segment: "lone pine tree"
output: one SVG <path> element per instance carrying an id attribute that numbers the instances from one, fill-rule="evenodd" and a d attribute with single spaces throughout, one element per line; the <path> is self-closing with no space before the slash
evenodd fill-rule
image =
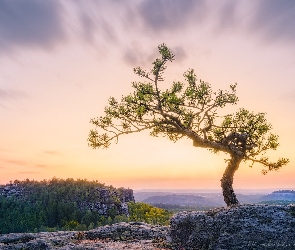
<path id="1" fill-rule="evenodd" d="M 104 111 L 104 115 L 90 120 L 95 127 L 89 134 L 88 141 L 91 148 L 108 148 L 113 141 L 118 142 L 118 136 L 138 132 L 145 130 L 150 130 L 150 136 L 156 136 L 161 135 L 167 137 L 174 142 L 184 137 L 191 139 L 194 147 L 206 148 L 215 153 L 224 151 L 229 157 L 227 166 L 221 179 L 221 185 L 226 206 L 240 205 L 232 187 L 234 174 L 242 161 L 249 161 L 251 167 L 256 163 L 261 163 L 265 168 L 261 171 L 265 175 L 268 171 L 277 170 L 287 164 L 289 160 L 285 158 L 281 158 L 272 163 L 264 153 L 270 149 L 275 150 L 278 146 L 278 136 L 271 132 L 272 126 L 265 118 L 265 113 L 254 113 L 242 108 L 235 113 L 222 116 L 218 115 L 218 111 L 226 106 L 236 104 L 238 100 L 236 93 L 236 84 L 230 85 L 230 90 L 223 90 L 213 91 L 210 84 L 197 78 L 192 68 L 183 74 L 186 82 L 173 82 L 170 89 L 161 90 L 161 82 L 164 81 L 163 74 L 166 68 L 167 62 L 175 60 L 171 50 L 164 44 L 158 46 L 160 57 L 153 62 L 152 69 L 148 72 L 140 67 L 134 68 L 134 73 L 143 78 L 143 82 L 133 82 L 134 93 L 122 97 L 121 102 L 111 97 Z"/>

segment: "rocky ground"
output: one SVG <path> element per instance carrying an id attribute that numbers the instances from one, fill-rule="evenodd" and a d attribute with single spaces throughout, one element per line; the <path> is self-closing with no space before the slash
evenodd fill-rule
<path id="1" fill-rule="evenodd" d="M 128 250 L 138 249 L 155 250 L 160 250 L 169 248 L 170 244 L 169 231 L 169 227 L 155 226 L 137 222 L 129 223 L 120 223 L 110 226 L 106 226 L 83 232 L 45 232 L 33 234 L 32 233 L 8 234 L 0 236 L 0 250 L 12 250 L 16 249 L 25 250 L 32 250 L 53 249 L 66 250 L 70 249 L 77 250 L 87 249 L 92 250 L 96 249 L 107 250 L 119 250 L 123 249 Z"/>
<path id="2" fill-rule="evenodd" d="M 0 236 L 0 249 L 7 250 L 42 250 L 53 249 L 66 250 L 73 249 L 78 250 L 87 249 L 92 250 L 96 249 L 107 250 L 133 250 L 137 249 L 150 250 L 162 250 L 166 249 L 183 250 L 235 250 L 239 249 L 244 250 L 295 250 L 295 205 L 284 206 L 264 205 L 243 205 L 237 207 L 216 209 L 206 212 L 182 212 L 174 215 L 171 219 L 169 227 L 151 225 L 139 222 L 124 223 L 120 223 L 109 226 L 100 227 L 89 231 L 77 232 L 45 232 L 34 234 L 8 234 Z"/>
<path id="3" fill-rule="evenodd" d="M 220 250 L 234 250 L 238 249 L 243 250 L 265 250 L 269 249 L 274 250 L 295 250 L 295 205 L 284 206 L 272 205 L 244 205 L 230 208 L 221 208 L 205 212 L 183 212 L 176 214 L 171 218 L 170 225 L 170 235 L 172 240 L 173 249 L 197 250 L 197 249 Z"/>

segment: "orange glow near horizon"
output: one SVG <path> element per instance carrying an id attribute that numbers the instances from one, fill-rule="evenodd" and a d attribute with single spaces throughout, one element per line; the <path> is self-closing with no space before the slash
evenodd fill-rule
<path id="1" fill-rule="evenodd" d="M 147 1 L 129 1 L 119 2 L 100 1 L 96 3 L 47 2 L 53 8 L 45 8 L 42 2 L 38 5 L 52 20 L 44 20 L 44 30 L 32 31 L 38 22 L 33 15 L 19 11 L 28 22 L 14 24 L 1 19 L 6 30 L 0 40 L 0 184 L 4 184 L 16 179 L 23 180 L 27 178 L 37 180 L 50 179 L 54 177 L 95 180 L 108 185 L 128 187 L 135 189 L 183 189 L 220 188 L 220 180 L 226 166 L 224 154 L 215 155 L 204 149 L 193 147 L 190 140 L 184 139 L 174 143 L 165 138 L 153 138 L 146 132 L 124 136 L 107 150 L 94 150 L 87 146 L 88 131 L 92 128 L 89 119 L 102 115 L 109 96 L 119 98 L 132 92 L 131 82 L 141 80 L 133 72 L 133 67 L 140 66 L 149 71 L 152 62 L 157 56 L 157 46 L 164 42 L 175 52 L 175 61 L 168 64 L 165 81 L 161 82 L 160 89 L 167 89 L 173 81 L 183 81 L 183 72 L 192 67 L 199 78 L 210 83 L 214 90 L 228 89 L 230 84 L 237 82 L 238 105 L 225 108 L 223 114 L 231 113 L 242 107 L 257 112 L 266 112 L 268 121 L 273 125 L 273 132 L 279 135 L 280 146 L 277 151 L 267 154 L 273 159 L 285 157 L 290 159 L 290 163 L 279 171 L 261 175 L 262 166 L 256 165 L 251 169 L 244 163 L 235 174 L 234 188 L 295 188 L 295 157 L 293 151 L 295 125 L 294 112 L 295 105 L 294 68 L 295 41 L 294 28 L 294 18 L 283 11 L 284 4 L 278 2 L 282 8 L 275 9 L 276 18 L 269 19 L 269 15 L 265 12 L 267 1 L 252 1 L 250 5 L 230 0 L 227 4 L 205 1 L 204 6 L 196 1 L 178 1 L 180 5 L 187 4 L 186 13 L 179 13 L 179 6 L 173 4 L 168 8 L 162 8 L 156 0 L 150 2 L 157 7 L 150 9 L 162 11 L 160 20 L 147 7 Z M 34 5 L 35 1 L 28 1 L 28 9 Z M 86 14 L 89 22 L 81 20 Z M 278 19 L 286 22 L 276 23 Z"/>

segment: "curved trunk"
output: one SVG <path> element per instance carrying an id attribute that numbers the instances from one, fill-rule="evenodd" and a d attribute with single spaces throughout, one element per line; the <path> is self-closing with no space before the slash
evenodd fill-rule
<path id="1" fill-rule="evenodd" d="M 234 155 L 232 155 L 232 157 L 230 160 L 221 180 L 221 185 L 224 198 L 224 200 L 227 206 L 235 206 L 239 205 L 239 203 L 238 199 L 237 199 L 232 186 L 233 182 L 233 177 L 236 170 L 237 170 L 242 159 L 241 157 Z"/>

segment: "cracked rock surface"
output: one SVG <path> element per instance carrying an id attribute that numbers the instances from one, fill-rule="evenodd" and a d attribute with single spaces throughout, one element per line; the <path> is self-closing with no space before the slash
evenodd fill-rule
<path id="1" fill-rule="evenodd" d="M 70 232 L 65 231 L 55 232 L 27 233 L 13 233 L 0 236 L 0 250 L 14 250 L 18 249 L 25 250 L 43 250 L 41 249 L 48 250 L 52 249 L 67 250 L 71 249 L 78 250 L 87 249 L 91 250 L 98 249 L 104 250 L 137 249 L 145 249 L 147 250 L 156 249 L 160 250 L 169 247 L 169 234 L 168 236 L 169 227 L 150 225 L 145 223 L 137 222 L 124 223 L 119 223 L 109 226 L 100 227 L 89 231 L 79 232 L 74 231 Z"/>
<path id="2" fill-rule="evenodd" d="M 260 250 L 267 249 L 295 249 L 295 206 L 291 205 L 287 206 L 263 205 L 243 205 L 238 207 L 214 209 L 208 212 L 182 212 L 175 215 L 171 218 L 171 236 L 173 249 L 183 249 L 187 250 L 200 249 L 218 250 L 241 249 L 256 249 Z"/>
<path id="3" fill-rule="evenodd" d="M 119 223 L 108 226 L 104 226 L 89 231 L 73 232 L 75 231 L 67 232 L 63 231 L 57 232 L 25 233 L 15 233 L 0 235 L 0 250 L 12 250 L 16 249 L 25 250 L 35 250 L 49 249 L 67 250 L 71 249 L 80 250 L 85 249 L 92 250 L 96 249 L 107 250 L 120 250 L 124 249 L 133 250 L 161 250 L 165 249 L 184 250 L 233 250 L 237 249 L 254 250 L 262 250 L 266 249 L 279 250 L 295 250 L 295 206 L 291 205 L 285 206 L 259 205 L 243 205 L 238 207 L 226 208 L 220 208 L 204 212 L 183 212 L 176 214 L 171 218 L 170 227 L 151 225 L 141 222 Z"/>

